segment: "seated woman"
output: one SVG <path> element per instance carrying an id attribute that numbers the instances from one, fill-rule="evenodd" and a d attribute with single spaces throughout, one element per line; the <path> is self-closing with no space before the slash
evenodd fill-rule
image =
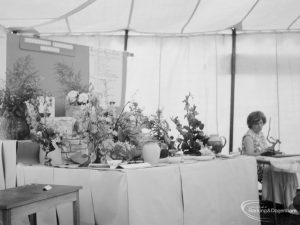
<path id="1" fill-rule="evenodd" d="M 258 165 L 258 181 L 263 183 L 262 198 L 264 200 L 266 200 L 274 201 L 279 204 L 282 204 L 285 208 L 294 209 L 293 200 L 296 195 L 296 191 L 298 186 L 298 182 L 296 174 L 292 173 L 282 172 L 273 172 L 273 188 L 270 180 L 271 176 L 271 172 L 269 168 Z M 247 155 L 251 155 L 255 156 L 264 155 L 270 152 L 274 153 L 274 146 L 269 146 L 265 137 L 262 131 L 262 129 L 266 122 L 266 118 L 263 112 L 259 111 L 254 111 L 249 114 L 247 118 L 247 124 L 249 129 L 243 137 L 242 142 L 242 153 Z M 273 200 L 272 195 L 274 189 L 275 199 Z M 292 210 L 293 211 L 295 214 L 295 210 Z"/>

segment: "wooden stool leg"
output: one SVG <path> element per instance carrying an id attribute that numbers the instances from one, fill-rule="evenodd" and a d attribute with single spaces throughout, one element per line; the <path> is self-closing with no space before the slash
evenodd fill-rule
<path id="1" fill-rule="evenodd" d="M 36 213 L 35 213 L 28 215 L 30 224 L 31 225 L 37 225 L 37 218 Z"/>
<path id="2" fill-rule="evenodd" d="M 73 221 L 74 225 L 80 225 L 80 219 L 79 204 L 79 192 L 77 192 L 76 195 L 76 201 L 73 201 Z"/>
<path id="3" fill-rule="evenodd" d="M 11 225 L 11 211 L 9 210 L 5 210 L 1 211 L 3 212 L 2 216 L 3 216 L 2 220 L 3 218 L 3 225 Z"/>

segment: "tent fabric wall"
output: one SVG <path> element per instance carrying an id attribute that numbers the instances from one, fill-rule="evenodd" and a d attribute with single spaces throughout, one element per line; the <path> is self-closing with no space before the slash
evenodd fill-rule
<path id="1" fill-rule="evenodd" d="M 147 114 L 153 114 L 159 106 L 163 111 L 163 116 L 170 121 L 170 117 L 178 115 L 182 119 L 184 113 L 182 100 L 190 92 L 199 112 L 199 118 L 205 125 L 205 132 L 209 134 L 217 133 L 229 139 L 230 115 L 230 71 L 231 49 L 231 35 L 202 35 L 186 37 L 144 37 L 130 36 L 128 42 L 128 51 L 135 55 L 128 58 L 127 85 L 126 100 L 137 100 Z M 300 33 L 270 33 L 268 34 L 237 34 L 237 41 L 235 103 L 233 147 L 234 152 L 241 146 L 241 138 L 248 128 L 246 122 L 247 115 L 254 110 L 261 110 L 266 113 L 267 119 L 271 118 L 271 130 L 270 135 L 276 138 L 280 138 L 282 142 L 280 149 L 288 153 L 298 153 L 297 145 L 300 123 L 300 75 L 300 40 Z M 95 48 L 118 50 L 124 50 L 124 36 L 95 36 L 51 36 L 49 39 L 91 46 Z M 171 121 L 173 136 L 178 136 Z M 265 135 L 267 134 L 269 123 L 264 128 Z M 1 64 L 6 59 L 1 55 Z M 224 152 L 229 150 L 227 145 Z M 0 44 L 4 46 L 2 38 Z"/>
<path id="2" fill-rule="evenodd" d="M 130 37 L 128 41 L 128 51 L 135 55 L 128 59 L 127 86 L 126 100 L 136 99 L 148 115 L 155 112 L 159 106 L 163 111 L 163 116 L 169 120 L 170 117 L 178 115 L 181 120 L 184 114 L 182 99 L 190 92 L 199 112 L 199 118 L 205 125 L 205 132 L 209 134 L 217 133 L 229 139 L 230 115 L 230 77 L 231 35 L 203 35 L 192 37 Z M 241 138 L 248 128 L 246 122 L 247 115 L 254 110 L 261 110 L 266 114 L 267 119 L 271 118 L 271 129 L 270 136 L 281 139 L 282 143 L 279 149 L 288 153 L 298 153 L 297 142 L 300 126 L 300 92 L 300 68 L 299 64 L 300 56 L 300 33 L 271 33 L 269 34 L 243 34 L 237 35 L 237 42 L 235 100 L 233 151 L 237 151 L 241 144 Z M 93 37 L 60 37 L 60 41 L 69 41 L 74 43 L 90 45 L 94 47 L 122 50 L 124 40 L 119 36 L 113 37 L 95 36 Z M 173 124 L 170 122 L 174 136 L 178 136 Z M 269 122 L 264 128 L 264 134 L 268 132 Z M 228 144 L 223 151 L 228 152 Z"/>
<path id="3" fill-rule="evenodd" d="M 236 84 L 235 107 L 235 128 L 235 146 L 241 145 L 237 141 L 242 139 L 243 132 L 246 128 L 246 118 L 249 112 L 256 110 L 260 110 L 265 112 L 267 119 L 271 118 L 271 123 L 270 136 L 281 139 L 282 143 L 280 149 L 287 153 L 299 153 L 297 142 L 298 136 L 300 133 L 300 90 L 300 68 L 299 64 L 300 56 L 300 41 L 299 43 L 300 34 L 261 34 L 259 35 L 244 35 L 238 36 L 237 45 L 237 67 Z M 264 134 L 268 134 L 269 122 L 264 128 Z"/>

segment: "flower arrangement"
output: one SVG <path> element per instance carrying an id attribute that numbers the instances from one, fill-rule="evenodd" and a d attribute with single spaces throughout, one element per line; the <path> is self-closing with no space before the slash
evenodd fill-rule
<path id="1" fill-rule="evenodd" d="M 88 103 L 89 98 L 89 94 L 87 93 L 79 93 L 79 91 L 73 90 L 71 90 L 71 91 L 67 93 L 66 99 L 69 104 L 72 105 L 84 105 Z"/>
<path id="2" fill-rule="evenodd" d="M 47 114 L 48 113 L 43 113 L 43 117 L 41 116 L 42 114 L 38 111 L 39 105 L 33 105 L 29 103 L 27 104 L 28 110 L 28 115 L 27 119 L 28 123 L 30 126 L 30 137 L 32 141 L 40 144 L 41 148 L 45 153 L 45 165 L 51 165 L 51 159 L 46 156 L 50 153 L 50 152 L 55 150 L 58 146 L 62 146 L 62 139 L 60 134 L 47 120 Z M 45 107 L 45 112 L 47 111 L 48 104 L 46 104 Z M 41 104 L 41 99 L 38 100 L 39 104 Z"/>
<path id="3" fill-rule="evenodd" d="M 198 113 L 195 105 L 191 105 L 190 102 L 191 94 L 189 93 L 182 102 L 185 104 L 184 108 L 186 112 L 184 116 L 185 117 L 187 121 L 187 125 L 182 125 L 177 116 L 170 119 L 175 123 L 177 131 L 179 132 L 181 136 L 178 140 L 180 144 L 181 149 L 183 150 L 185 154 L 188 154 L 201 155 L 200 148 L 201 150 L 201 145 L 205 145 L 208 139 L 208 136 L 204 134 L 203 130 L 204 128 L 204 124 L 199 120 L 195 117 L 199 114 Z"/>
<path id="4" fill-rule="evenodd" d="M 30 56 L 26 56 L 25 58 L 18 58 L 13 66 L 12 70 L 8 70 L 8 78 L 6 82 L 3 82 L 4 86 L 0 88 L 0 116 L 6 118 L 8 125 L 8 132 L 7 136 L 11 139 L 24 139 L 28 138 L 29 130 L 28 125 L 26 122 L 27 112 L 27 108 L 26 103 L 29 102 L 32 104 L 37 104 L 37 98 L 44 93 L 40 88 L 39 82 L 40 80 L 36 70 L 34 68 L 32 60 Z"/>
<path id="5" fill-rule="evenodd" d="M 121 113 L 117 116 L 115 104 L 112 102 L 105 108 L 101 107 L 99 98 L 92 92 L 89 95 L 89 99 L 86 107 L 82 108 L 82 113 L 77 124 L 77 134 L 87 141 L 90 155 L 90 159 L 92 162 L 95 154 L 96 156 L 95 162 L 105 163 L 108 158 L 126 160 L 130 160 L 140 155 L 141 144 L 141 140 L 143 140 L 141 133 L 141 126 L 145 117 L 143 116 L 142 111 L 138 106 L 137 103 L 129 103 L 129 111 L 125 111 L 125 108 L 128 104 L 125 105 Z"/>
<path id="6" fill-rule="evenodd" d="M 174 136 L 169 136 L 169 131 L 171 130 L 168 122 L 164 119 L 163 118 L 161 109 L 158 109 L 154 115 L 150 115 L 148 119 L 147 127 L 150 131 L 151 136 L 157 140 L 158 140 L 160 144 L 161 152 L 160 156 L 163 158 L 169 156 L 169 150 L 177 148 L 175 146 Z"/>
<path id="7" fill-rule="evenodd" d="M 33 141 L 40 144 L 41 148 L 45 153 L 45 165 L 51 165 L 51 159 L 47 157 L 49 153 L 53 151 L 60 145 L 62 145 L 62 140 L 60 135 L 55 129 L 50 126 L 45 122 L 40 122 L 31 132 L 31 136 Z"/>

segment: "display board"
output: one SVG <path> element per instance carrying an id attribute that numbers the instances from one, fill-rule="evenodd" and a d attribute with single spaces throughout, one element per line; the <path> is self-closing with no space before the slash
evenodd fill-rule
<path id="1" fill-rule="evenodd" d="M 41 79 L 41 88 L 51 93 L 55 98 L 55 116 L 65 116 L 65 94 L 63 85 L 59 82 L 57 73 L 55 66 L 59 63 L 71 67 L 75 74 L 79 73 L 81 78 L 82 85 L 89 85 L 89 47 L 85 46 L 66 43 L 30 37 L 21 36 L 13 34 L 7 34 L 7 55 L 6 66 L 7 70 L 12 70 L 13 66 L 19 58 L 23 58 L 27 56 L 30 56 L 32 60 L 34 69 L 37 72 Z"/>

